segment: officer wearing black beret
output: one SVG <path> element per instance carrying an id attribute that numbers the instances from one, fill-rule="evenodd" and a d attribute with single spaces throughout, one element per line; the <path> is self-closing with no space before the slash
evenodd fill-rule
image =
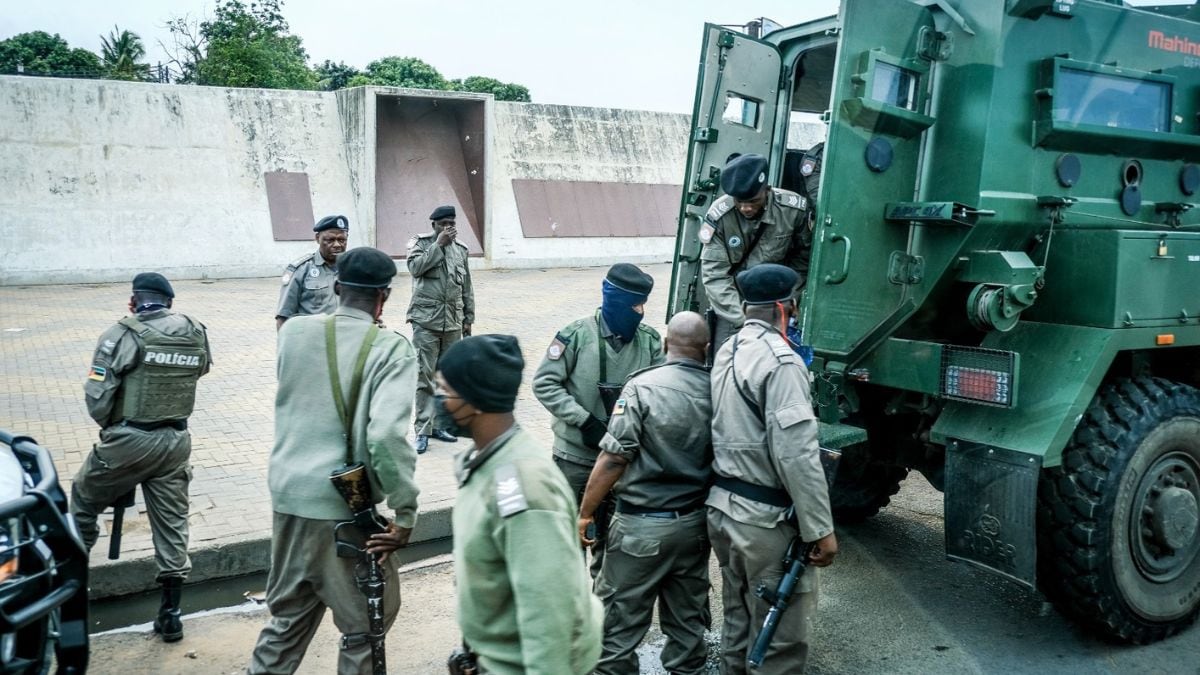
<path id="1" fill-rule="evenodd" d="M 533 379 L 533 393 L 554 417 L 554 460 L 566 477 L 579 502 L 582 498 L 615 404 L 626 381 L 633 373 L 663 361 L 662 341 L 657 331 L 643 324 L 644 306 L 653 287 L 654 279 L 632 263 L 618 263 L 611 267 L 602 283 L 602 305 L 593 314 L 572 322 L 555 335 Z M 591 567 L 593 578 L 598 574 L 603 560 L 606 530 L 614 505 L 610 496 L 595 512 L 596 533 Z"/>
<path id="2" fill-rule="evenodd" d="M 799 194 L 770 186 L 767 179 L 769 170 L 767 159 L 761 155 L 750 153 L 731 156 L 720 175 L 720 183 L 725 195 L 715 201 L 707 213 L 698 235 L 702 243 L 701 260 L 701 275 L 709 305 L 717 320 L 713 343 L 715 349 L 744 322 L 741 300 L 735 280 L 740 272 L 764 263 L 782 263 L 796 271 L 799 277 L 794 293 L 798 295 L 806 280 L 811 244 L 808 200 Z"/>
<path id="3" fill-rule="evenodd" d="M 475 319 L 475 305 L 466 246 L 457 240 L 456 211 L 454 205 L 443 205 L 434 209 L 430 215 L 432 231 L 412 237 L 407 246 L 407 265 L 412 278 L 413 290 L 407 317 L 413 328 L 413 342 L 418 352 L 420 367 L 414 416 L 417 452 L 422 454 L 427 450 L 429 437 L 450 443 L 457 440 L 451 431 L 433 424 L 433 375 L 441 354 L 464 336 L 469 336 Z"/>
<path id="4" fill-rule="evenodd" d="M 288 265 L 282 277 L 282 285 L 276 315 L 277 330 L 288 318 L 299 315 L 330 314 L 336 309 L 337 303 L 333 293 L 333 283 L 336 277 L 338 257 L 346 250 L 349 226 L 347 218 L 341 215 L 332 215 L 321 219 L 314 225 L 315 239 L 318 245 L 318 251 L 299 258 Z"/>

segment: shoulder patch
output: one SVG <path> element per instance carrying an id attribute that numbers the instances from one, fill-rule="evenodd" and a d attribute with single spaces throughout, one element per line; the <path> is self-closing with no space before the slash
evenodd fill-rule
<path id="1" fill-rule="evenodd" d="M 500 516 L 506 518 L 529 509 L 527 500 L 523 492 L 516 467 L 512 464 L 504 464 L 497 467 L 495 472 L 496 502 Z"/>
<path id="2" fill-rule="evenodd" d="M 627 402 L 625 398 L 621 398 L 616 401 L 612 414 L 613 415 L 620 415 L 624 414 L 627 406 Z"/>
<path id="3" fill-rule="evenodd" d="M 547 349 L 547 358 L 550 360 L 559 360 L 565 351 L 570 342 L 570 338 L 561 333 L 556 333 L 555 337 Z"/>
<path id="4" fill-rule="evenodd" d="M 712 239 L 713 235 L 715 232 L 715 227 L 706 220 L 702 224 L 698 233 L 698 238 L 702 244 L 708 244 Z"/>
<path id="5" fill-rule="evenodd" d="M 730 196 L 726 195 L 715 201 L 706 214 L 706 219 L 714 224 L 721 218 L 733 209 L 734 201 Z"/>
<path id="6" fill-rule="evenodd" d="M 293 276 L 294 270 L 289 269 L 284 272 L 281 278 L 281 284 L 286 285 L 290 282 Z"/>
<path id="7" fill-rule="evenodd" d="M 97 364 L 93 364 L 90 369 L 88 375 L 88 380 L 103 382 L 106 378 L 107 371 L 106 367 Z"/>

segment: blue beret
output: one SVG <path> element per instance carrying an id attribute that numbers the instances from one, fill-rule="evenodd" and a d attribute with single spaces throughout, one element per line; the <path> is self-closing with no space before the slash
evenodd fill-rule
<path id="1" fill-rule="evenodd" d="M 736 280 L 744 302 L 751 305 L 767 304 L 792 299 L 792 292 L 799 278 L 798 274 L 792 269 L 782 265 L 770 263 L 764 263 L 738 273 Z"/>
<path id="2" fill-rule="evenodd" d="M 368 247 L 358 247 L 347 251 L 340 256 L 337 263 L 338 270 L 337 279 L 341 284 L 348 286 L 371 288 L 384 288 L 389 286 L 396 273 L 396 266 L 390 256 L 376 248 Z"/>
<path id="3" fill-rule="evenodd" d="M 431 213 L 430 218 L 431 221 L 435 221 L 446 218 L 456 218 L 456 211 L 454 205 L 444 205 L 438 207 Z"/>
<path id="4" fill-rule="evenodd" d="M 132 283 L 132 293 L 144 292 L 155 293 L 170 298 L 174 298 L 174 292 L 172 287 L 167 279 L 162 274 L 154 272 L 143 272 L 135 276 Z"/>
<path id="5" fill-rule="evenodd" d="M 323 218 L 314 225 L 313 231 L 318 232 L 335 228 L 344 231 L 348 231 L 349 226 L 348 221 L 345 216 L 337 215 L 332 215 Z"/>
<path id="6" fill-rule="evenodd" d="M 738 200 L 747 200 L 756 196 L 766 183 L 767 159 L 761 155 L 755 154 L 743 154 L 735 157 L 726 164 L 720 175 L 721 188 L 727 194 Z"/>

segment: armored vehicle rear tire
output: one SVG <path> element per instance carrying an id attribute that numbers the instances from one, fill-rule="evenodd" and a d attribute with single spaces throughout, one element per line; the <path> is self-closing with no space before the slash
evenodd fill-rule
<path id="1" fill-rule="evenodd" d="M 1110 639 L 1141 644 L 1162 640 L 1191 624 L 1200 612 L 1200 525 L 1196 509 L 1200 501 L 1200 389 L 1157 378 L 1119 379 L 1103 387 L 1092 402 L 1064 453 L 1062 466 L 1045 472 L 1039 490 L 1039 575 L 1042 588 L 1064 614 Z"/>
<path id="2" fill-rule="evenodd" d="M 908 474 L 908 469 L 879 461 L 873 457 L 868 445 L 862 444 L 846 448 L 843 452 L 834 484 L 830 492 L 830 502 L 833 516 L 836 524 L 855 524 L 871 518 L 890 502 L 890 497 L 897 493 L 901 482 Z"/>

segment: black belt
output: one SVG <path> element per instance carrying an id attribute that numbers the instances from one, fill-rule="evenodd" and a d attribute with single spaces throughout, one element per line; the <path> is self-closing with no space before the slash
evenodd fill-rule
<path id="1" fill-rule="evenodd" d="M 156 422 L 141 423 L 130 420 L 124 420 L 121 424 L 144 431 L 152 431 L 164 428 L 172 428 L 179 431 L 187 430 L 187 419 L 178 419 L 176 420 L 167 420 Z"/>
<path id="2" fill-rule="evenodd" d="M 789 494 L 781 488 L 773 488 L 759 485 L 736 478 L 717 475 L 715 479 L 715 485 L 735 494 L 751 500 L 778 507 L 786 508 L 792 506 L 793 502 Z"/>
<path id="3" fill-rule="evenodd" d="M 616 508 L 618 513 L 629 515 L 635 515 L 654 518 L 673 519 L 682 517 L 695 512 L 705 505 L 702 503 L 697 503 L 679 510 L 664 510 L 654 507 L 645 507 L 631 504 L 618 500 Z"/>

